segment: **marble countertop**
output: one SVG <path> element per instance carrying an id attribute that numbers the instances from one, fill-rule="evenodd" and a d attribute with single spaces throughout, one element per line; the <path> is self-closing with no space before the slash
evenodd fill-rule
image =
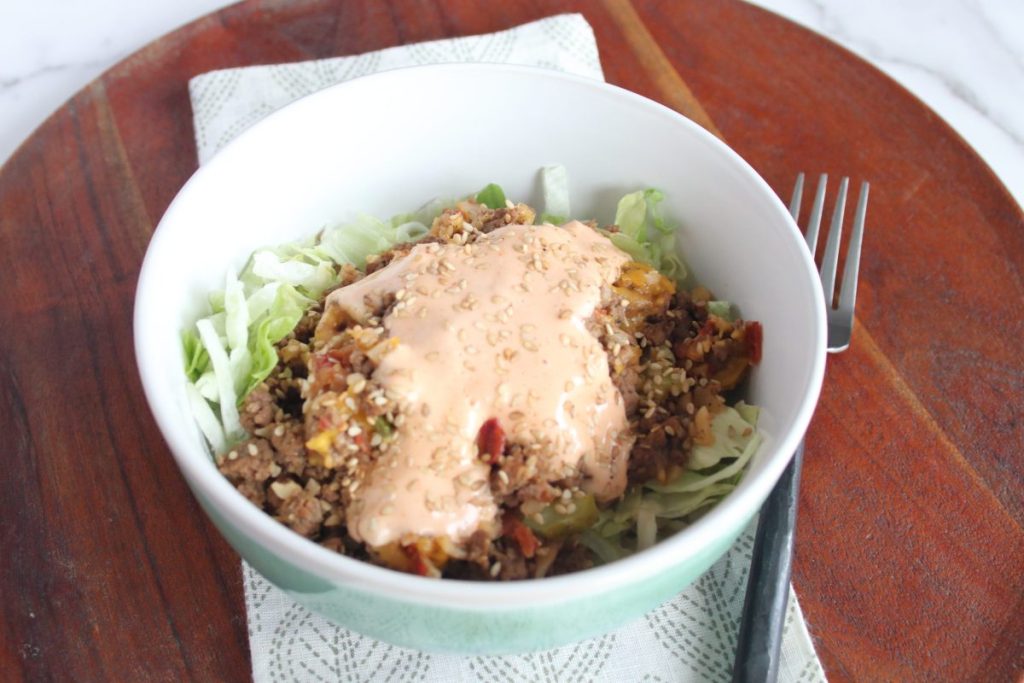
<path id="1" fill-rule="evenodd" d="M 754 0 L 758 4 L 819 32 L 872 62 L 919 97 L 950 123 L 985 159 L 1020 204 L 1024 205 L 1024 3 L 1016 0 Z M 156 38 L 192 20 L 232 3 L 221 0 L 183 0 L 137 3 L 124 0 L 37 0 L 30 3 L 7 3 L 0 22 L 0 163 L 4 162 L 30 133 L 69 97 L 116 62 Z"/>

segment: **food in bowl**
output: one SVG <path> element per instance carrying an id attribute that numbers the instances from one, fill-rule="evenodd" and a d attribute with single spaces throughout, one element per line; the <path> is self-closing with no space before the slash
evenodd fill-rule
<path id="1" fill-rule="evenodd" d="M 544 168 L 545 213 L 507 200 L 496 184 L 463 201 L 435 204 L 386 222 L 368 218 L 321 233 L 314 242 L 255 252 L 243 272 L 213 298 L 215 312 L 184 334 L 190 401 L 222 474 L 249 500 L 295 532 L 340 553 L 394 569 L 427 576 L 486 580 L 539 578 L 580 570 L 650 546 L 706 511 L 734 488 L 762 439 L 756 431 L 757 410 L 731 396 L 761 356 L 761 325 L 733 316 L 733 308 L 688 281 L 658 207 L 660 193 L 650 190 L 629 193 L 619 202 L 613 226 L 569 220 L 565 170 Z"/>

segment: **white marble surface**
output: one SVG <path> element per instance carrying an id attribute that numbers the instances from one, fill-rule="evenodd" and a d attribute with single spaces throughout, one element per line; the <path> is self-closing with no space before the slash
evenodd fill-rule
<path id="1" fill-rule="evenodd" d="M 1024 205 L 1024 0 L 754 0 L 759 4 L 820 32 L 863 56 L 904 85 L 944 117 L 985 159 L 1020 203 Z M 231 3 L 224 0 L 155 0 L 143 3 L 126 0 L 34 0 L 28 3 L 0 0 L 0 164 L 54 110 L 84 85 L 125 56 L 163 34 L 199 16 Z"/>

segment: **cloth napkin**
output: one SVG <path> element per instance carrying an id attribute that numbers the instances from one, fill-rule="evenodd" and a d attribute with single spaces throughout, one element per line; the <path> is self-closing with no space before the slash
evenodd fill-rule
<path id="1" fill-rule="evenodd" d="M 729 681 L 752 552 L 755 523 L 745 530 L 733 547 L 705 574 L 668 603 L 610 634 L 556 649 L 518 656 L 462 656 L 426 653 L 392 646 L 334 625 L 298 604 L 242 562 L 253 673 L 255 683 L 322 680 L 395 681 L 432 680 L 455 681 Z M 189 84 L 198 154 L 201 163 L 250 125 L 285 104 L 327 86 L 359 76 L 395 68 L 439 62 L 501 62 L 549 68 L 603 80 L 594 33 L 581 14 L 565 14 L 544 19 L 497 33 L 401 46 L 361 55 L 297 63 L 221 70 L 197 76 Z M 795 595 L 791 590 L 783 638 L 779 680 L 812 683 L 825 680 Z"/>

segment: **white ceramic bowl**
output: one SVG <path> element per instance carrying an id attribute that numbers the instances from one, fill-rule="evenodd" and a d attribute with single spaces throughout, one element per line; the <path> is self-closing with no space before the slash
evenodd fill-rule
<path id="1" fill-rule="evenodd" d="M 795 224 L 767 184 L 729 147 L 677 113 L 633 93 L 599 82 L 542 70 L 497 65 L 444 65 L 392 71 L 341 84 L 296 102 L 252 127 L 198 171 L 178 194 L 155 231 L 140 275 L 135 312 L 136 353 L 146 395 L 160 428 L 192 491 L 227 539 L 253 566 L 299 601 L 353 630 L 404 646 L 465 652 L 512 652 L 548 647 L 607 631 L 665 601 L 700 574 L 725 551 L 763 503 L 808 426 L 822 384 L 825 354 L 825 312 L 816 273 Z M 188 411 L 179 334 L 204 312 L 208 292 L 222 287 L 226 268 L 240 269 L 254 248 L 296 240 L 361 212 L 382 216 L 412 209 L 434 197 L 466 194 L 494 181 L 511 197 L 538 205 L 537 169 L 556 162 L 568 167 L 574 216 L 613 219 L 615 200 L 627 191 L 653 186 L 665 192 L 664 212 L 680 224 L 678 244 L 693 272 L 720 297 L 738 303 L 744 317 L 763 322 L 763 360 L 751 379 L 748 400 L 761 406 L 765 440 L 738 489 L 690 528 L 629 559 L 569 576 L 502 584 L 432 580 L 394 572 L 337 555 L 289 531 L 245 500 L 216 470 Z"/>

